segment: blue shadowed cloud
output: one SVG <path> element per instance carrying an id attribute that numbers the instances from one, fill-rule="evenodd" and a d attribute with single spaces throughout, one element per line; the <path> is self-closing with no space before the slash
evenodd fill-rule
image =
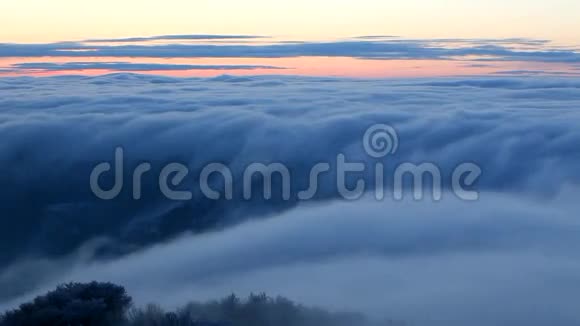
<path id="1" fill-rule="evenodd" d="M 392 163 L 409 160 L 435 162 L 446 172 L 465 160 L 477 162 L 486 173 L 480 188 L 490 192 L 557 193 L 564 183 L 580 184 L 579 156 L 573 156 L 580 142 L 578 106 L 580 102 L 580 78 L 508 78 L 430 79 L 393 81 L 290 77 L 223 77 L 206 79 L 187 79 L 129 74 L 115 74 L 100 77 L 0 78 L 0 168 L 1 197 L 5 200 L 0 211 L 0 235 L 5 245 L 0 254 L 0 266 L 24 254 L 66 255 L 93 237 L 108 236 L 117 244 L 104 252 L 117 254 L 170 238 L 185 230 L 210 228 L 252 215 L 258 215 L 272 208 L 283 209 L 295 203 L 234 201 L 218 202 L 197 198 L 193 202 L 175 203 L 159 199 L 155 178 L 151 174 L 143 191 L 146 201 L 134 202 L 124 195 L 111 202 L 98 201 L 90 192 L 86 178 L 96 163 L 110 160 L 116 146 L 125 147 L 128 167 L 147 160 L 159 167 L 163 162 L 178 161 L 190 166 L 192 178 L 208 162 L 223 162 L 231 165 L 235 175 L 240 175 L 243 167 L 252 162 L 284 161 L 295 174 L 295 186 L 304 187 L 309 166 L 336 158 L 337 153 L 349 152 L 352 160 L 361 162 L 369 158 L 357 146 L 367 126 L 377 123 L 388 123 L 396 127 L 404 143 Z M 320 200 L 337 197 L 332 175 L 325 175 L 321 182 Z"/>
<path id="2" fill-rule="evenodd" d="M 203 299 L 258 290 L 289 296 L 307 304 L 346 308 L 408 321 L 414 325 L 433 325 L 419 319 L 437 316 L 449 326 L 505 325 L 507 319 L 515 325 L 575 325 L 580 318 L 577 306 L 580 284 L 578 202 L 580 179 L 580 130 L 580 78 L 544 77 L 508 77 L 387 80 L 267 76 L 222 76 L 218 78 L 176 78 L 125 73 L 94 77 L 78 76 L 0 78 L 0 205 L 0 311 L 13 306 L 61 282 L 103 279 L 126 285 L 139 304 L 153 297 L 164 305 L 182 304 L 186 299 Z M 284 162 L 292 172 L 293 190 L 303 190 L 308 184 L 310 168 L 321 162 L 334 162 L 341 152 L 352 162 L 378 163 L 366 154 L 361 141 L 366 128 L 378 122 L 393 125 L 400 137 L 400 151 L 386 158 L 386 189 L 392 188 L 393 167 L 403 162 L 433 162 L 448 177 L 459 162 L 475 162 L 484 170 L 477 188 L 482 194 L 479 202 L 461 202 L 446 191 L 442 201 L 338 201 L 336 174 L 329 172 L 320 176 L 315 201 L 302 207 L 298 201 L 282 202 L 274 189 L 273 200 L 243 200 L 240 179 L 249 163 Z M 89 172 L 100 162 L 112 162 L 115 147 L 124 147 L 125 188 L 113 201 L 100 201 L 90 192 Z M 226 163 L 234 176 L 234 200 L 210 200 L 199 194 L 197 178 L 209 162 Z M 158 171 L 170 161 L 185 164 L 191 172 L 181 185 L 196 194 L 191 201 L 170 201 L 159 195 Z M 151 162 L 153 170 L 143 176 L 143 201 L 132 200 L 131 171 L 141 162 Z M 359 179 L 374 187 L 372 174 L 357 173 L 348 185 Z M 105 184 L 113 174 L 104 175 Z"/>
<path id="3" fill-rule="evenodd" d="M 274 58 L 307 56 L 328 57 L 349 57 L 384 60 L 401 59 L 418 59 L 451 60 L 470 58 L 477 61 L 516 61 L 580 63 L 580 52 L 574 49 L 551 48 L 545 40 L 510 38 L 508 39 L 437 39 L 428 40 L 396 39 L 358 39 L 324 42 L 278 42 L 271 44 L 162 44 L 98 45 L 79 42 L 66 42 L 42 44 L 22 44 L 8 43 L 0 44 L 0 57 L 111 57 L 168 58 L 172 57 L 189 58 L 207 57 L 214 58 Z M 159 40 L 180 40 L 187 36 L 159 36 Z M 143 38 L 123 39 L 127 42 L 154 39 L 154 38 Z"/>

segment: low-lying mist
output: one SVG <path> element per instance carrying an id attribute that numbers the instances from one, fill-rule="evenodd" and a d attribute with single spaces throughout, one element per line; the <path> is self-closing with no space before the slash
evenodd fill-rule
<path id="1" fill-rule="evenodd" d="M 167 308 L 175 308 L 190 300 L 208 300 L 234 293 L 242 295 L 259 292 L 286 296 L 302 303 L 336 310 L 359 311 L 378 319 L 387 317 L 420 325 L 442 324 L 465 325 L 500 324 L 507 320 L 529 325 L 541 325 L 551 321 L 569 322 L 580 318 L 576 305 L 580 283 L 578 255 L 580 224 L 574 217 L 579 205 L 573 199 L 579 191 L 571 189 L 554 199 L 547 200 L 483 193 L 478 203 L 449 199 L 440 202 L 390 201 L 379 202 L 368 198 L 359 201 L 306 205 L 268 219 L 250 222 L 223 231 L 196 235 L 184 235 L 170 242 L 122 258 L 104 262 L 82 260 L 82 255 L 58 261 L 31 262 L 12 269 L 16 281 L 26 268 L 44 268 L 51 275 L 35 290 L 0 307 L 5 308 L 67 281 L 106 280 L 125 285 L 138 304 L 156 302 Z M 3 276 L 10 277 L 11 268 Z"/>

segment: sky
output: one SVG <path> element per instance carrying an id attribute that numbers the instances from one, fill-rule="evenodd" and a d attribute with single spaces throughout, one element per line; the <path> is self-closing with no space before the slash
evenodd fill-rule
<path id="1" fill-rule="evenodd" d="M 57 42 L 76 42 L 91 39 L 109 39 L 158 36 L 163 35 L 234 35 L 261 36 L 266 38 L 243 40 L 242 45 L 275 44 L 279 42 L 338 42 L 364 36 L 395 36 L 408 40 L 457 39 L 481 39 L 492 40 L 519 38 L 548 41 L 535 49 L 544 51 L 564 48 L 577 54 L 580 41 L 580 2 L 572 0 L 521 0 L 503 1 L 449 0 L 431 1 L 419 0 L 397 1 L 371 0 L 269 1 L 263 0 L 237 1 L 179 0 L 157 1 L 125 1 L 105 0 L 96 2 L 65 0 L 24 0 L 20 1 L 1 1 L 0 6 L 0 58 L 0 67 L 4 69 L 3 74 L 62 74 L 62 69 L 58 72 L 39 69 L 11 69 L 14 64 L 29 62 L 56 62 L 51 56 L 41 52 L 23 57 L 11 56 L 5 44 L 51 44 Z M 432 76 L 498 73 L 504 71 L 532 72 L 551 71 L 558 74 L 574 72 L 577 66 L 546 64 L 546 60 L 535 60 L 533 65 L 527 60 L 510 60 L 510 65 L 498 61 L 494 67 L 474 66 L 445 62 L 438 57 L 417 58 L 405 56 L 369 61 L 366 54 L 356 53 L 330 54 L 331 59 L 322 64 L 309 53 L 295 54 L 268 60 L 241 60 L 235 53 L 229 52 L 228 60 L 207 60 L 201 53 L 175 62 L 182 64 L 245 64 L 274 66 L 288 68 L 283 71 L 256 67 L 252 69 L 188 69 L 184 67 L 178 71 L 161 67 L 156 70 L 138 70 L 173 75 L 216 75 L 224 73 L 252 74 L 331 75 L 358 77 Z M 61 57 L 57 62 L 148 62 L 143 55 L 138 60 L 129 56 L 99 56 L 78 59 Z M 108 67 L 81 70 L 77 67 L 65 73 L 99 74 L 119 70 Z M 232 43 L 214 39 L 195 43 L 226 45 Z M 314 57 L 328 57 L 328 53 L 319 53 Z M 171 53 L 172 58 L 180 58 L 180 53 Z M 395 59 L 407 62 L 383 62 Z M 437 62 L 418 62 L 427 59 Z M 498 45 L 488 41 L 487 45 Z M 154 45 L 164 45 L 157 41 Z M 167 60 L 154 60 L 163 63 Z"/>

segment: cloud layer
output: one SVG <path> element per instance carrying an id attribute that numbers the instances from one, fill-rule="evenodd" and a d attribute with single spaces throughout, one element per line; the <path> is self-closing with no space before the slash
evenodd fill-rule
<path id="1" fill-rule="evenodd" d="M 363 151 L 362 137 L 368 127 L 376 123 L 388 123 L 398 130 L 401 141 L 399 153 L 385 163 L 391 170 L 400 162 L 434 162 L 448 177 L 457 164 L 475 161 L 485 172 L 478 186 L 483 190 L 521 192 L 540 195 L 557 193 L 563 185 L 579 183 L 577 147 L 580 141 L 577 125 L 580 82 L 576 79 L 485 79 L 403 80 L 399 81 L 323 79 L 292 77 L 223 77 L 211 79 L 184 79 L 124 74 L 99 77 L 17 78 L 0 80 L 2 117 L 0 126 L 3 198 L 7 199 L 2 208 L 2 235 L 8 245 L 1 255 L 1 262 L 30 251 L 56 255 L 65 254 L 93 236 L 111 236 L 130 248 L 165 239 L 186 229 L 213 227 L 221 224 L 231 216 L 254 214 L 257 205 L 259 211 L 293 206 L 293 202 L 268 201 L 261 205 L 239 199 L 223 203 L 204 199 L 195 186 L 195 179 L 206 164 L 218 161 L 229 166 L 237 180 L 241 180 L 243 171 L 251 163 L 283 162 L 292 171 L 296 193 L 306 188 L 311 167 L 320 162 L 336 162 L 336 154 L 343 153 L 352 161 L 372 161 Z M 154 172 L 146 176 L 142 202 L 132 201 L 132 187 L 126 187 L 119 199 L 108 202 L 99 201 L 89 190 L 89 173 L 98 163 L 112 161 L 117 146 L 125 148 L 126 181 L 130 185 L 131 169 L 143 161 L 152 162 Z M 189 167 L 191 175 L 183 184 L 192 186 L 196 192 L 192 202 L 168 202 L 161 198 L 155 174 L 169 162 L 182 162 Z M 323 175 L 317 199 L 337 197 L 335 175 Z M 241 194 L 241 185 L 236 183 L 235 192 Z"/>
<path id="2" fill-rule="evenodd" d="M 527 322 L 541 324 L 558 317 L 563 324 L 580 318 L 571 305 L 577 301 L 577 254 L 570 249 L 577 247 L 576 200 L 580 181 L 579 78 L 527 78 L 517 77 L 374 80 L 267 76 L 263 77 L 174 78 L 131 74 L 115 74 L 96 77 L 70 76 L 43 78 L 0 78 L 0 197 L 0 238 L 4 239 L 0 259 L 0 300 L 7 306 L 64 278 L 114 280 L 128 285 L 141 301 L 163 287 L 166 298 L 154 295 L 168 305 L 176 305 L 186 298 L 206 298 L 226 292 L 266 290 L 309 303 L 348 308 L 405 319 L 452 321 L 461 326 L 473 316 L 488 315 L 490 324 L 531 315 Z M 441 203 L 337 202 L 336 175 L 324 175 L 314 202 L 283 201 L 277 192 L 272 200 L 242 200 L 240 184 L 235 184 L 233 201 L 209 200 L 195 186 L 200 171 L 207 163 L 220 162 L 229 166 L 238 181 L 248 164 L 281 162 L 289 166 L 296 191 L 306 188 L 310 169 L 318 162 L 334 162 L 341 152 L 351 161 L 378 163 L 366 154 L 361 140 L 368 127 L 378 123 L 393 125 L 400 137 L 399 152 L 383 161 L 388 171 L 401 162 L 431 162 L 438 165 L 446 177 L 462 162 L 475 162 L 484 170 L 476 189 L 482 191 L 481 202 L 463 203 L 447 192 Z M 131 172 L 140 162 L 151 162 L 154 171 L 144 178 L 143 199 L 135 202 L 129 186 L 113 201 L 98 200 L 89 189 L 89 175 L 95 164 L 112 161 L 117 146 L 125 148 L 126 184 L 130 184 Z M 194 191 L 193 201 L 171 202 L 160 195 L 156 175 L 169 162 L 182 162 L 192 172 L 182 185 Z M 359 176 L 373 186 L 371 175 L 364 173 Z M 239 222 L 259 220 L 233 228 Z"/>

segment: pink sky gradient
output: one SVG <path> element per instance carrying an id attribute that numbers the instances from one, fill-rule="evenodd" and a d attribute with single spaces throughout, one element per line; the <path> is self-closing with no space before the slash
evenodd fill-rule
<path id="1" fill-rule="evenodd" d="M 565 71 L 569 68 L 567 64 L 557 63 L 519 62 L 491 61 L 479 65 L 471 61 L 449 60 L 373 60 L 348 57 L 306 57 L 284 58 L 169 58 L 165 59 L 151 58 L 128 58 L 88 57 L 82 58 L 60 57 L 49 58 L 44 57 L 32 58 L 0 58 L 0 66 L 7 67 L 13 64 L 25 62 L 48 62 L 56 63 L 79 62 L 120 62 L 143 63 L 183 64 L 200 65 L 261 65 L 281 67 L 286 69 L 209 70 L 147 71 L 142 73 L 157 74 L 180 77 L 210 77 L 224 74 L 247 75 L 296 75 L 374 78 L 405 77 L 427 77 L 473 75 L 485 75 L 503 71 L 516 70 L 538 70 L 558 72 Z M 64 71 L 36 72 L 26 72 L 25 75 L 38 76 L 65 75 L 69 74 L 98 75 L 117 72 L 112 70 L 68 70 Z M 24 73 L 4 73 L 5 76 L 16 76 Z"/>

